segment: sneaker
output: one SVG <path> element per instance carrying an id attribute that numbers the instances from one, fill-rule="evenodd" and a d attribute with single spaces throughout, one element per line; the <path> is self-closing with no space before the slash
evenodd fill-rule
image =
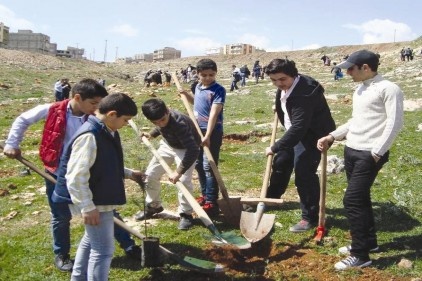
<path id="1" fill-rule="evenodd" d="M 73 267 L 73 263 L 69 255 L 62 255 L 60 254 L 55 256 L 55 261 L 54 261 L 56 268 L 63 272 L 71 272 Z"/>
<path id="2" fill-rule="evenodd" d="M 136 214 L 135 215 L 135 220 L 140 221 L 151 218 L 156 214 L 157 214 L 163 211 L 164 210 L 162 206 L 155 208 L 147 206 L 145 211 L 140 211 Z"/>
<path id="3" fill-rule="evenodd" d="M 200 206 L 203 206 L 204 205 L 206 201 L 205 196 L 201 195 L 200 197 L 196 198 L 196 200 Z"/>
<path id="4" fill-rule="evenodd" d="M 339 253 L 344 255 L 348 255 L 350 254 L 351 246 L 352 245 L 348 245 L 346 246 L 340 247 L 338 250 Z M 378 246 L 374 246 L 376 247 L 370 248 L 369 252 L 373 252 L 371 253 L 377 252 L 379 251 L 379 247 Z"/>
<path id="5" fill-rule="evenodd" d="M 218 205 L 215 203 L 209 202 L 205 202 L 205 203 L 202 207 L 205 212 L 210 216 L 212 217 L 214 216 L 218 216 L 220 211 Z"/>
<path id="6" fill-rule="evenodd" d="M 128 257 L 135 260 L 142 260 L 142 250 L 140 246 L 136 245 L 133 245 L 125 249 L 125 252 Z"/>
<path id="7" fill-rule="evenodd" d="M 301 221 L 291 227 L 290 227 L 289 231 L 292 232 L 296 233 L 300 232 L 304 232 L 312 228 L 312 224 L 310 222 L 303 220 L 301 220 Z"/>
<path id="8" fill-rule="evenodd" d="M 181 213 L 180 215 L 180 219 L 178 227 L 179 230 L 188 230 L 193 224 L 193 217 L 194 216 L 190 215 L 184 213 Z"/>
<path id="9" fill-rule="evenodd" d="M 359 258 L 352 256 L 348 256 L 347 258 L 341 261 L 336 263 L 334 266 L 336 270 L 344 270 L 349 269 L 354 267 L 361 268 L 366 267 L 372 264 L 372 261 L 370 260 L 363 260 Z"/>

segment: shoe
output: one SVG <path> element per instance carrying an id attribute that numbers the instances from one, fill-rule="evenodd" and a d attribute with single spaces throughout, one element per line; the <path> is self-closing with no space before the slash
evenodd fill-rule
<path id="1" fill-rule="evenodd" d="M 181 213 L 180 215 L 180 219 L 178 227 L 179 230 L 188 230 L 193 224 L 193 217 L 194 216 L 190 215 L 184 213 Z"/>
<path id="2" fill-rule="evenodd" d="M 201 195 L 200 197 L 196 198 L 196 200 L 200 206 L 203 206 L 204 205 L 206 201 L 205 196 Z"/>
<path id="3" fill-rule="evenodd" d="M 133 245 L 125 249 L 125 252 L 128 257 L 135 260 L 142 260 L 142 250 L 140 246 L 136 245 Z"/>
<path id="4" fill-rule="evenodd" d="M 162 206 L 155 208 L 147 206 L 146 210 L 144 211 L 140 211 L 136 214 L 135 215 L 135 220 L 140 221 L 151 218 L 154 215 L 163 211 L 164 210 Z"/>
<path id="5" fill-rule="evenodd" d="M 290 227 L 289 231 L 295 233 L 304 232 L 312 228 L 312 224 L 310 222 L 303 220 L 301 220 L 301 221 L 294 225 L 295 226 Z"/>
<path id="6" fill-rule="evenodd" d="M 359 258 L 352 256 L 348 256 L 347 258 L 341 261 L 336 263 L 334 266 L 336 270 L 344 270 L 349 269 L 354 267 L 361 268 L 366 267 L 372 264 L 372 261 L 370 260 L 363 260 Z"/>
<path id="7" fill-rule="evenodd" d="M 339 253 L 344 255 L 348 255 L 350 254 L 351 246 L 352 245 L 348 245 L 346 246 L 340 247 L 338 250 Z M 371 253 L 377 252 L 379 251 L 379 247 L 378 246 L 374 246 L 376 247 L 370 248 L 369 252 L 373 252 Z"/>
<path id="8" fill-rule="evenodd" d="M 202 207 L 205 212 L 211 217 L 218 216 L 220 211 L 218 205 L 215 203 L 209 202 L 205 202 L 205 203 Z"/>
<path id="9" fill-rule="evenodd" d="M 63 272 L 71 272 L 73 267 L 73 263 L 69 255 L 62 255 L 60 254 L 55 256 L 55 261 L 54 261 L 56 268 Z"/>

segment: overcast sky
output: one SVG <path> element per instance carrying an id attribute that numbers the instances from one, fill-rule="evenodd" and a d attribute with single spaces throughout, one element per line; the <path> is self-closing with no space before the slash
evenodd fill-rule
<path id="1" fill-rule="evenodd" d="M 316 48 L 324 46 L 353 45 L 359 44 L 406 41 L 415 39 L 422 35 L 422 0 L 403 1 L 369 0 L 339 1 L 317 0 L 212 0 L 203 1 L 183 0 L 79 0 L 63 1 L 43 0 L 39 1 L 23 0 L 0 0 L 0 21 L 10 28 L 10 32 L 16 32 L 20 29 L 27 29 L 50 36 L 50 41 L 57 44 L 59 49 L 65 49 L 69 46 L 83 48 L 88 59 L 102 61 L 106 55 L 106 61 L 113 61 L 116 57 L 128 57 L 141 53 L 151 53 L 155 50 L 167 47 L 173 47 L 182 51 L 182 57 L 205 54 L 206 49 L 234 43 L 246 43 L 271 51 L 281 51 Z"/>

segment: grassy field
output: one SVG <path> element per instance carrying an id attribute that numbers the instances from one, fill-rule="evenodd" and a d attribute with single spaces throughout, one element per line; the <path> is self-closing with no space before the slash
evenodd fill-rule
<path id="1" fill-rule="evenodd" d="M 270 236 L 273 246 L 280 254 L 276 257 L 262 258 L 263 265 L 250 264 L 244 267 L 231 269 L 222 276 L 210 276 L 189 272 L 177 265 L 170 263 L 159 269 L 142 268 L 140 263 L 127 259 L 117 244 L 109 280 L 243 280 L 329 280 L 318 277 L 323 273 L 335 280 L 381 280 L 388 277 L 392 280 L 409 280 L 422 276 L 421 246 L 422 242 L 422 182 L 420 174 L 422 165 L 421 132 L 417 128 L 421 123 L 421 109 L 405 112 L 405 126 L 391 149 L 390 161 L 384 167 L 373 185 L 372 194 L 381 252 L 371 255 L 374 262 L 372 268 L 338 273 L 334 271 L 332 262 L 341 259 L 337 252 L 338 247 L 348 244 L 348 227 L 342 203 L 346 180 L 343 173 L 328 176 L 327 207 L 327 227 L 329 231 L 323 246 L 314 245 L 312 238 L 314 233 L 292 234 L 287 229 L 301 217 L 297 194 L 292 181 L 284 198 L 287 202 L 278 208 L 271 208 L 266 212 L 276 214 L 276 224 Z M 49 208 L 47 204 L 43 179 L 34 173 L 22 177 L 23 164 L 0 155 L 0 188 L 7 191 L 8 195 L 0 197 L 0 280 L 69 280 L 69 275 L 54 269 L 49 222 Z M 250 80 L 245 88 L 227 97 L 225 108 L 225 136 L 236 134 L 244 137 L 241 141 L 225 138 L 221 152 L 220 170 L 230 194 L 251 197 L 259 196 L 266 160 L 263 149 L 268 145 L 273 117 L 271 108 L 274 97 L 274 88 L 267 78 L 256 85 Z M 117 84 L 109 91 L 120 91 L 130 94 L 138 105 L 153 95 L 162 98 L 171 107 L 185 112 L 175 87 L 144 89 L 139 80 L 125 79 L 122 73 L 123 66 L 116 67 L 63 61 L 63 67 L 58 69 L 49 67 L 38 69 L 22 66 L 0 65 L 0 83 L 9 87 L 0 87 L 0 139 L 6 139 L 11 123 L 22 112 L 39 104 L 53 101 L 52 85 L 59 76 L 67 76 L 76 82 L 84 77 L 105 77 L 108 85 Z M 148 227 L 148 235 L 160 237 L 160 243 L 176 253 L 185 254 L 198 258 L 212 260 L 210 241 L 207 237 L 208 232 L 199 221 L 191 230 L 184 232 L 177 231 L 177 220 L 161 220 Z M 355 85 L 348 76 L 338 82 L 334 82 L 328 68 L 323 68 L 316 55 L 312 60 L 297 60 L 300 72 L 313 76 L 325 86 L 327 95 L 338 99 L 328 99 L 335 120 L 338 125 L 346 121 L 351 112 L 350 98 Z M 420 78 L 422 58 L 404 65 L 394 60 L 383 60 L 379 71 L 402 87 L 406 100 L 422 99 L 422 86 Z M 136 168 L 145 168 L 152 155 L 136 138 L 130 127 L 121 130 L 126 166 Z M 24 156 L 42 168 L 37 153 L 43 126 L 42 122 L 30 127 L 22 144 Z M 122 216 L 129 219 L 142 207 L 142 194 L 136 184 L 127 181 L 128 203 L 119 209 Z M 283 263 L 291 262 L 300 263 L 300 254 L 291 254 L 285 247 L 308 250 L 315 254 L 321 264 L 316 270 L 315 261 L 306 268 L 282 267 Z M 175 211 L 177 206 L 177 195 L 175 186 L 164 183 L 162 195 L 166 209 Z M 83 226 L 77 217 L 72 222 L 72 258 L 83 231 Z M 343 143 L 329 150 L 329 154 L 343 158 Z M 139 115 L 135 120 L 139 126 L 146 130 L 152 126 Z M 234 230 L 222 220 L 216 220 L 216 226 L 223 231 Z M 408 270 L 397 265 L 404 257 L 413 263 Z M 125 71 L 134 77 L 139 70 L 129 65 Z M 220 74 L 219 81 L 228 88 L 229 78 Z M 419 68 L 419 75 L 404 76 Z M 139 222 L 136 226 L 143 233 L 143 227 Z"/>

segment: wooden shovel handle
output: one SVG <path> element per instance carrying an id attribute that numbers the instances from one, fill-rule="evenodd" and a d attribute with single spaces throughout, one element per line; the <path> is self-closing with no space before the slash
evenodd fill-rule
<path id="1" fill-rule="evenodd" d="M 324 228 L 325 224 L 325 214 L 326 196 L 326 192 L 327 172 L 327 150 L 323 150 L 325 151 L 322 151 L 321 160 L 321 165 L 320 186 L 320 199 L 319 206 L 320 204 L 319 217 L 319 226 Z"/>
<path id="2" fill-rule="evenodd" d="M 228 194 L 227 189 L 213 157 L 209 148 L 210 147 L 208 147 L 204 145 L 203 148 L 215 177 L 219 187 L 222 195 L 224 199 L 229 199 L 229 195 Z M 184 94 L 181 94 L 181 98 L 184 105 L 187 111 L 189 116 L 193 122 L 198 133 L 202 138 L 204 136 L 203 135 L 192 110 L 191 106 L 189 102 Z M 175 82 L 176 86 L 179 91 L 183 90 L 183 88 L 180 83 L 176 74 L 172 72 L 172 77 Z"/>
<path id="3" fill-rule="evenodd" d="M 272 165 L 273 155 L 268 155 L 267 158 L 266 166 L 263 183 L 261 190 L 260 198 L 265 198 L 267 193 L 269 183 L 269 179 Z M 274 115 L 274 120 L 272 126 L 272 131 L 270 143 L 270 146 L 274 145 L 277 131 L 278 120 L 278 116 L 276 112 Z"/>

